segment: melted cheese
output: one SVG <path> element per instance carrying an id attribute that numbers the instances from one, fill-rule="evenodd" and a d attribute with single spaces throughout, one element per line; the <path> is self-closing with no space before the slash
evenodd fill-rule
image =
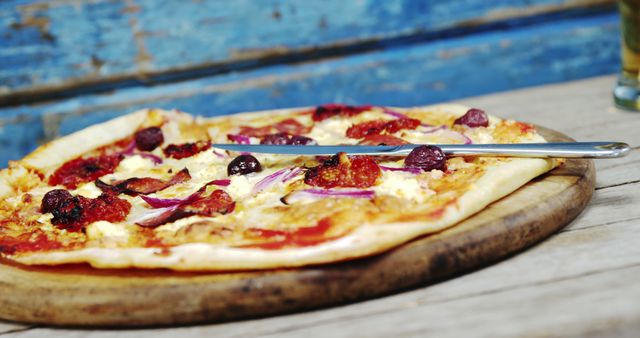
<path id="1" fill-rule="evenodd" d="M 40 215 L 36 221 L 46 226 L 47 224 L 50 228 L 51 226 L 51 221 L 53 218 L 53 214 L 51 213 L 47 213 Z"/>
<path id="2" fill-rule="evenodd" d="M 350 124 L 356 124 L 364 122 L 379 120 L 393 120 L 397 118 L 391 115 L 383 113 L 381 109 L 376 109 L 367 111 L 350 118 Z"/>
<path id="3" fill-rule="evenodd" d="M 119 223 L 113 223 L 106 221 L 98 221 L 88 225 L 86 229 L 86 233 L 89 239 L 95 240 L 100 239 L 106 237 L 117 237 L 126 238 L 130 235 L 126 225 Z"/>
<path id="4" fill-rule="evenodd" d="M 134 172 L 151 167 L 153 167 L 153 162 L 149 159 L 146 158 L 139 155 L 132 155 L 134 156 L 129 156 L 123 159 L 120 163 L 116 171 L 121 172 L 129 173 Z"/>
<path id="5" fill-rule="evenodd" d="M 464 158 L 458 157 L 454 157 L 447 160 L 447 169 L 451 170 L 455 170 L 467 168 L 475 166 L 473 165 L 475 164 L 465 162 Z"/>
<path id="6" fill-rule="evenodd" d="M 176 232 L 182 228 L 190 224 L 200 221 L 207 221 L 211 219 L 207 217 L 196 216 L 192 216 L 177 220 L 173 222 L 162 225 L 155 230 L 158 232 L 166 232 L 164 231 L 172 232 Z"/>
<path id="7" fill-rule="evenodd" d="M 317 123 L 314 126 L 312 130 L 307 136 L 315 140 L 320 144 L 328 145 L 329 144 L 356 144 L 357 140 L 345 137 L 346 131 L 353 123 L 351 120 L 338 117 L 333 117 Z"/>
<path id="8" fill-rule="evenodd" d="M 427 188 L 425 182 L 419 180 L 419 176 L 411 173 L 392 171 L 384 171 L 381 180 L 380 178 L 381 183 L 371 188 L 375 191 L 376 195 L 389 195 L 398 197 L 420 203 L 424 202 L 428 197 L 435 194 L 435 192 Z"/>
<path id="9" fill-rule="evenodd" d="M 188 169 L 193 181 L 199 182 L 210 181 L 226 175 L 226 168 L 225 161 L 228 161 L 227 157 L 222 158 L 215 154 L 214 154 L 212 150 L 207 150 L 188 158 L 182 164 Z"/>
<path id="10" fill-rule="evenodd" d="M 102 191 L 98 188 L 96 186 L 93 182 L 89 182 L 81 185 L 76 189 L 72 191 L 71 192 L 72 195 L 80 195 L 84 197 L 91 198 L 96 198 L 102 194 Z"/>
<path id="11" fill-rule="evenodd" d="M 440 170 L 433 170 L 429 172 L 431 178 L 434 179 L 440 179 L 444 176 L 444 172 Z"/>
<path id="12" fill-rule="evenodd" d="M 246 175 L 234 175 L 230 177 L 231 184 L 226 188 L 227 193 L 231 196 L 234 201 L 242 200 L 247 197 L 248 197 L 255 183 L 252 182 L 253 180 L 250 181 Z"/>

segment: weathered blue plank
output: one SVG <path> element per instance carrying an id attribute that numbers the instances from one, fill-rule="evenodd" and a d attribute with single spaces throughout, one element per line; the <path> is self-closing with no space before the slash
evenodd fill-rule
<path id="1" fill-rule="evenodd" d="M 176 69 L 260 59 L 314 48 L 350 44 L 359 42 L 442 30 L 454 27 L 466 27 L 523 16 L 560 11 L 570 8 L 583 8 L 596 4 L 613 3 L 613 0 L 497 0 L 493 1 L 475 0 L 435 1 L 422 0 L 388 1 L 365 0 L 359 1 L 328 0 L 324 1 L 268 0 L 260 1 L 242 0 L 233 2 L 206 0 L 195 1 L 117 0 L 81 1 L 77 0 L 46 1 L 42 0 L 5 0 L 0 3 L 0 93 L 40 90 L 111 80 L 124 77 L 142 77 L 148 73 L 160 73 Z"/>
<path id="2" fill-rule="evenodd" d="M 549 23 L 512 31 L 488 32 L 471 36 L 312 63 L 276 66 L 247 72 L 235 73 L 166 85 L 123 89 L 108 95 L 89 95 L 47 104 L 0 109 L 0 125 L 19 120 L 23 121 L 3 128 L 0 132 L 6 150 L 0 154 L 1 164 L 36 146 L 36 140 L 43 139 L 45 135 L 66 134 L 84 127 L 142 107 L 175 108 L 194 113 L 212 116 L 241 111 L 317 104 L 335 101 L 356 104 L 366 103 L 403 106 L 424 104 L 491 92 L 616 72 L 619 66 L 618 17 L 614 13 L 567 22 Z M 26 133 L 13 142 L 16 134 L 22 133 L 22 126 L 32 123 L 40 124 L 27 132 L 39 134 L 36 138 Z"/>

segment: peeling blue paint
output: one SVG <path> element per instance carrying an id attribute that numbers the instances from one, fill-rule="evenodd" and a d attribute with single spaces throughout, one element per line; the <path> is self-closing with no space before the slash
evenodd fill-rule
<path id="1" fill-rule="evenodd" d="M 332 101 L 356 104 L 366 103 L 403 106 L 418 105 L 534 85 L 570 80 L 615 72 L 619 66 L 618 16 L 612 13 L 598 16 L 565 22 L 546 23 L 524 29 L 491 32 L 458 38 L 317 62 L 293 65 L 282 65 L 158 86 L 126 88 L 107 95 L 87 95 L 45 104 L 0 109 L 0 124 L 6 124 L 0 131 L 0 143 L 4 149 L 0 156 L 0 163 L 5 164 L 7 160 L 19 158 L 37 146 L 37 142 L 45 136 L 40 122 L 44 114 L 59 114 L 61 118 L 59 133 L 64 135 L 85 127 L 143 107 L 175 108 L 197 114 L 212 116 L 244 111 L 319 104 Z"/>
<path id="2" fill-rule="evenodd" d="M 137 74 L 148 71 L 162 72 L 178 67 L 188 67 L 217 62 L 235 62 L 243 60 L 258 60 L 268 54 L 321 46 L 330 46 L 347 41 L 355 42 L 373 39 L 382 39 L 419 32 L 432 32 L 454 27 L 470 21 L 512 16 L 519 11 L 523 13 L 537 6 L 562 6 L 565 0 L 529 0 L 383 1 L 370 0 L 354 1 L 333 0 L 321 1 L 270 0 L 257 4 L 250 0 L 233 1 L 233 5 L 219 1 L 176 1 L 136 0 L 129 3 L 123 0 L 71 1 L 50 2 L 42 0 L 5 0 L 0 3 L 0 89 L 16 90 L 49 85 L 71 84 L 81 80 Z M 39 27 L 28 20 L 34 17 L 42 19 Z M 587 2 L 570 4 L 575 7 L 588 6 Z"/>

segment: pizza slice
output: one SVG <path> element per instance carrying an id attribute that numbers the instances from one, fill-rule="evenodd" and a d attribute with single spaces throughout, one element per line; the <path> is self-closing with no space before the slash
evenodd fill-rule
<path id="1" fill-rule="evenodd" d="M 0 172 L 0 255 L 23 264 L 46 264 L 88 263 L 97 268 L 165 268 L 177 270 L 237 270 L 293 267 L 337 262 L 381 253 L 413 239 L 449 228 L 559 164 L 555 160 L 467 156 L 446 158 L 440 149 L 428 144 L 545 142 L 532 125 L 490 116 L 481 110 L 457 105 L 441 105 L 400 109 L 387 107 L 329 104 L 317 107 L 250 113 L 205 119 L 177 111 L 143 110 L 91 127 L 48 143 Z M 322 157 L 232 153 L 212 148 L 211 143 L 309 144 L 423 144 L 406 157 L 351 156 L 343 153 Z"/>

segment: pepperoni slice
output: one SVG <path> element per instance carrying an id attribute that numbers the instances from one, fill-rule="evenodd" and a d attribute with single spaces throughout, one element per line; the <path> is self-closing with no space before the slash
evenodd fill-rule
<path id="1" fill-rule="evenodd" d="M 195 143 L 187 143 L 178 145 L 174 144 L 171 144 L 163 149 L 163 153 L 168 157 L 179 159 L 190 157 L 196 154 L 206 150 L 210 148 L 211 143 L 207 141 L 199 141 Z"/>
<path id="2" fill-rule="evenodd" d="M 48 183 L 51 185 L 62 185 L 69 189 L 75 189 L 81 183 L 93 181 L 100 177 L 114 172 L 123 157 L 117 154 L 115 155 L 104 155 L 87 158 L 77 158 L 67 162 L 55 171 L 49 179 Z"/>
<path id="3" fill-rule="evenodd" d="M 272 133 L 273 128 L 271 127 L 273 126 L 267 125 L 269 126 L 259 127 L 241 126 L 239 131 L 238 134 L 250 137 L 262 137 Z"/>
<path id="4" fill-rule="evenodd" d="M 85 209 L 85 219 L 88 224 L 99 220 L 103 220 L 111 222 L 119 222 L 125 220 L 131 208 L 131 206 L 129 202 L 125 200 L 109 194 L 101 194 L 98 198 L 92 199 Z"/>
<path id="5" fill-rule="evenodd" d="M 312 115 L 312 121 L 319 122 L 332 117 L 337 116 L 344 116 L 349 117 L 357 115 L 365 111 L 370 110 L 373 106 L 370 105 L 352 106 L 341 104 L 327 104 L 316 107 L 316 108 Z"/>
<path id="6" fill-rule="evenodd" d="M 222 214 L 226 214 L 232 212 L 235 207 L 235 203 L 229 195 L 224 191 L 219 189 L 212 192 L 209 196 L 201 197 L 178 206 L 170 208 L 154 217 L 138 223 L 137 224 L 144 227 L 156 227 L 166 223 L 175 221 L 179 219 L 195 215 L 205 216 L 209 217 Z"/>
<path id="7" fill-rule="evenodd" d="M 377 135 L 382 133 L 385 129 L 387 121 L 383 120 L 377 120 L 373 121 L 369 121 L 355 124 L 348 128 L 346 132 L 346 136 L 350 138 L 362 138 L 369 135 Z"/>
<path id="8" fill-rule="evenodd" d="M 311 127 L 306 126 L 301 123 L 295 119 L 289 118 L 270 125 L 261 127 L 241 126 L 238 134 L 243 136 L 252 137 L 263 138 L 272 135 L 277 134 L 298 135 L 308 133 L 311 129 Z"/>
<path id="9" fill-rule="evenodd" d="M 421 124 L 421 120 L 410 118 L 402 118 L 396 119 L 391 121 L 387 123 L 385 127 L 385 131 L 389 133 L 394 133 L 404 129 L 408 129 L 412 130 L 417 128 Z"/>
<path id="10" fill-rule="evenodd" d="M 191 179 L 191 178 L 190 174 L 187 168 L 184 168 L 173 176 L 169 181 L 167 184 L 170 186 L 176 184 L 185 182 Z"/>
<path id="11" fill-rule="evenodd" d="M 68 194 L 66 198 L 60 201 L 51 211 L 53 215 L 52 224 L 61 229 L 73 232 L 79 231 L 87 225 L 96 221 L 102 220 L 112 222 L 116 222 L 123 221 L 127 216 L 131 208 L 130 202 L 120 199 L 111 194 L 103 193 L 98 197 L 93 199 L 84 197 L 79 195 L 75 196 Z"/>
<path id="12" fill-rule="evenodd" d="M 148 194 L 153 193 L 157 191 L 162 190 L 167 187 L 167 183 L 162 180 L 154 178 L 144 177 L 146 178 L 132 178 L 128 179 L 121 183 L 117 185 L 117 188 L 127 195 Z"/>
<path id="13" fill-rule="evenodd" d="M 261 243 L 245 245 L 244 247 L 258 248 L 267 250 L 272 249 L 280 249 L 284 247 L 299 247 L 315 245 L 333 239 L 327 236 L 327 232 L 331 229 L 332 225 L 330 218 L 323 218 L 315 226 L 303 227 L 297 229 L 293 231 L 273 230 L 266 229 L 250 228 L 247 233 L 248 237 L 255 237 L 269 239 L 269 241 Z"/>
<path id="14" fill-rule="evenodd" d="M 311 168 L 305 173 L 305 183 L 311 185 L 325 188 L 342 187 L 349 187 L 364 188 L 374 185 L 377 179 L 381 175 L 381 171 L 375 160 L 370 156 L 348 156 L 344 153 L 338 153 L 317 167 Z"/>
<path id="15" fill-rule="evenodd" d="M 313 145 L 318 143 L 314 139 L 304 136 L 299 135 L 295 135 L 291 136 L 285 133 L 278 133 L 274 134 L 270 134 L 265 136 L 261 139 L 260 144 L 275 145 Z"/>
<path id="16" fill-rule="evenodd" d="M 358 143 L 364 145 L 384 145 L 393 146 L 400 145 L 409 144 L 409 142 L 397 137 L 390 135 L 379 134 L 377 135 L 370 135 L 366 136 L 363 140 Z"/>
<path id="17" fill-rule="evenodd" d="M 186 214 L 190 215 L 213 216 L 219 214 L 226 214 L 232 212 L 235 206 L 235 203 L 229 195 L 224 190 L 215 190 L 208 196 L 185 205 L 181 206 L 179 209 Z"/>
<path id="18" fill-rule="evenodd" d="M 111 185 L 99 180 L 95 181 L 96 186 L 104 192 L 112 193 L 116 195 L 122 193 L 132 196 L 140 194 L 144 195 L 156 192 L 167 188 L 173 185 L 187 181 L 191 179 L 188 169 L 186 168 L 175 174 L 169 181 L 164 181 L 159 179 L 146 177 L 144 178 L 130 178 L 123 181 L 117 182 Z"/>
<path id="19" fill-rule="evenodd" d="M 346 132 L 346 136 L 352 138 L 362 138 L 371 135 L 376 135 L 384 133 L 382 132 L 393 133 L 405 129 L 415 129 L 421 124 L 420 120 L 409 118 L 402 118 L 390 121 L 382 120 L 377 120 L 364 122 L 357 124 L 355 124 L 348 128 Z"/>
<path id="20" fill-rule="evenodd" d="M 307 133 L 311 131 L 311 127 L 306 126 L 296 120 L 292 118 L 288 118 L 273 125 L 273 128 L 279 132 L 286 133 L 290 135 L 298 135 Z"/>

